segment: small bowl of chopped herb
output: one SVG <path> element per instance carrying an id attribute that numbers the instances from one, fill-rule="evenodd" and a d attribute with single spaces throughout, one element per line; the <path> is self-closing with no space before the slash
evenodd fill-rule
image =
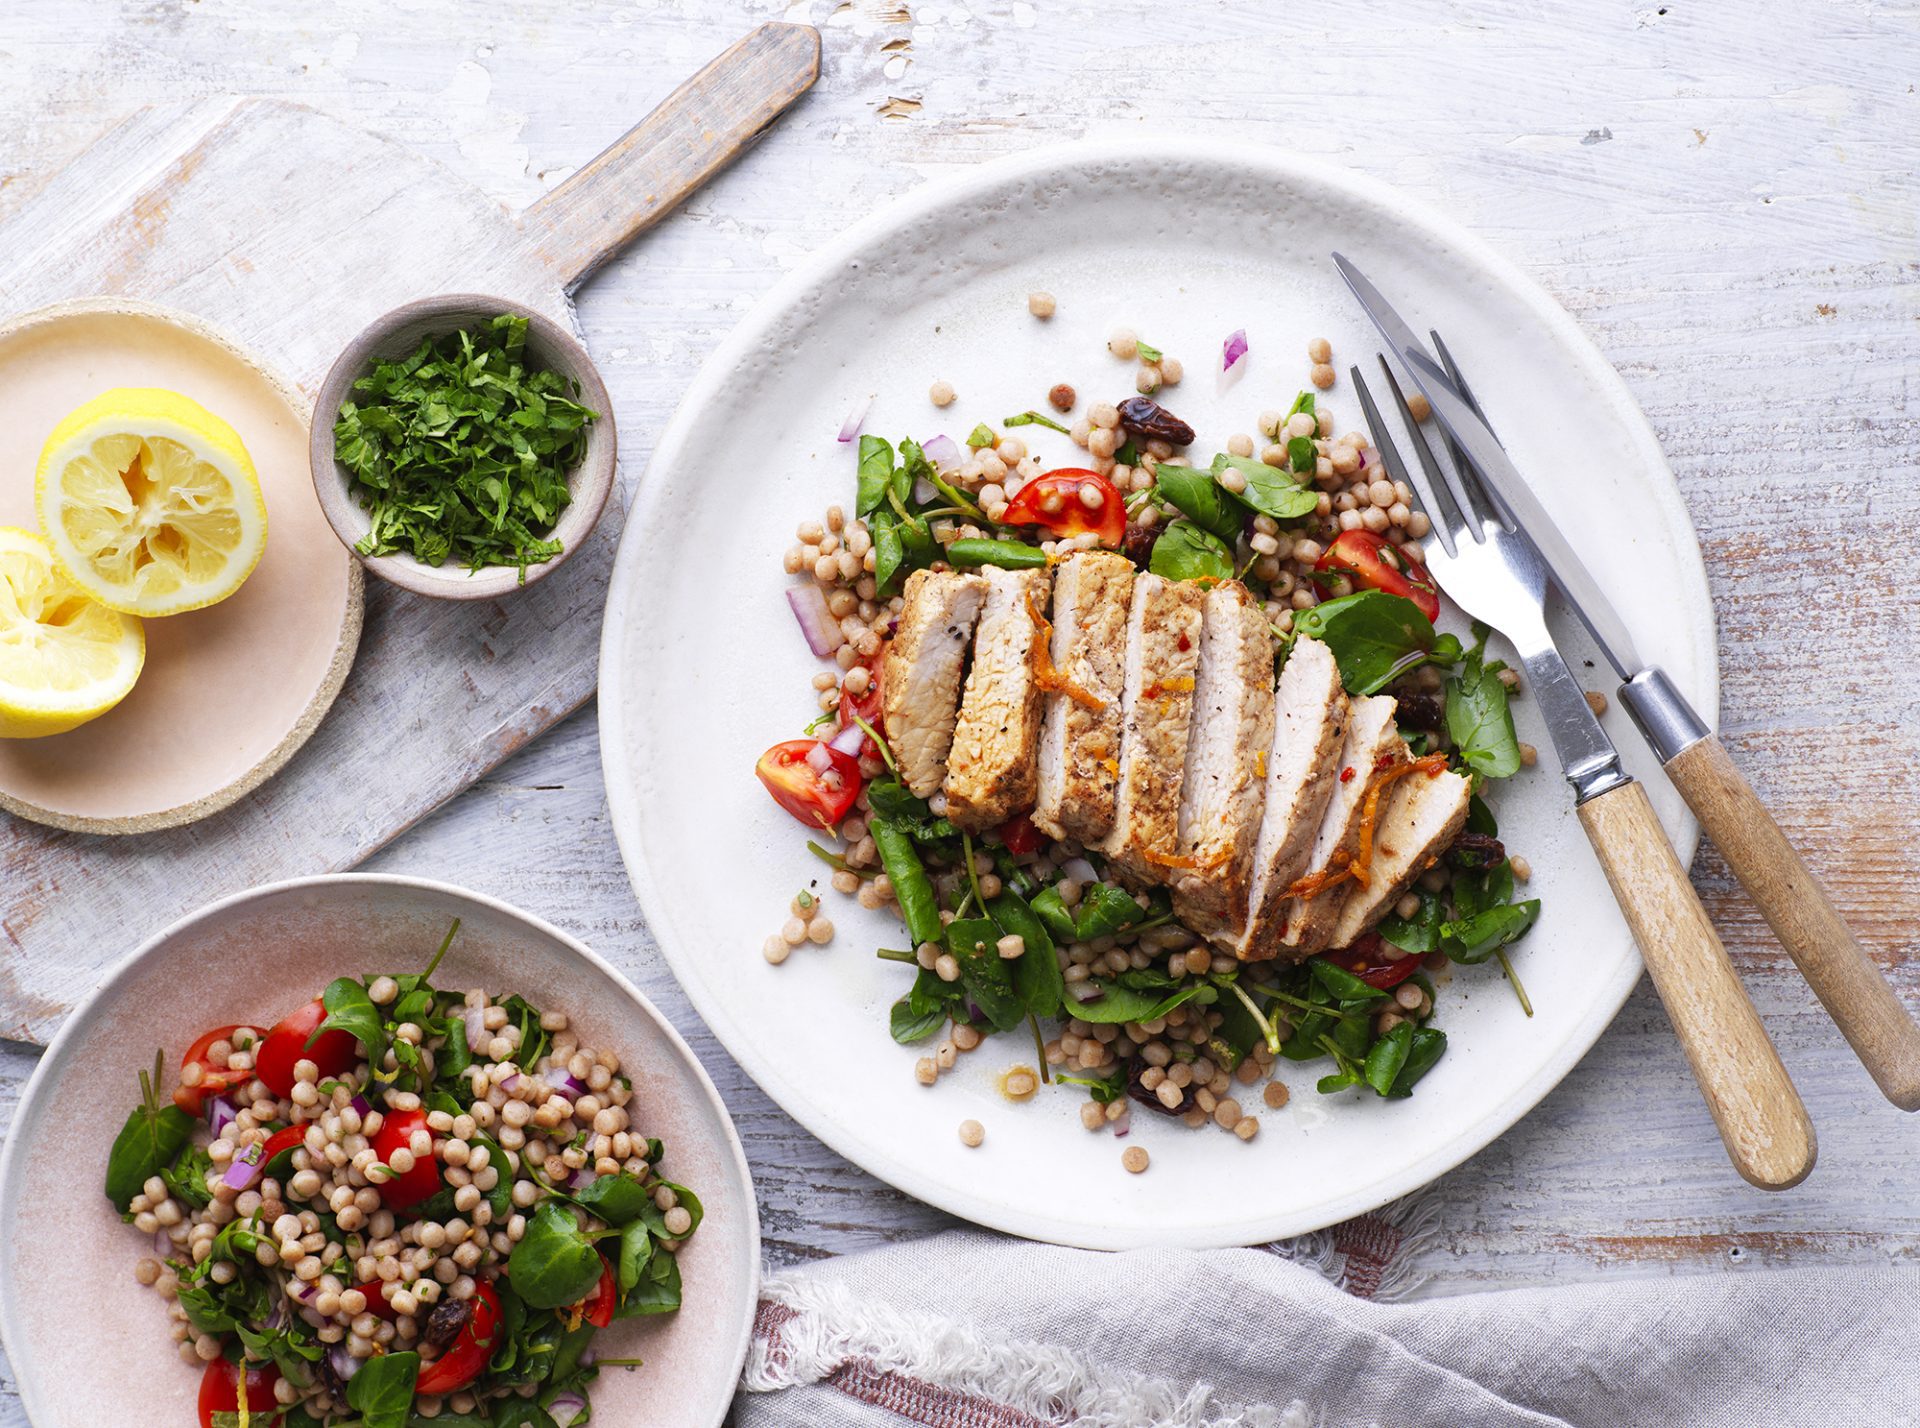
<path id="1" fill-rule="evenodd" d="M 410 303 L 387 313 L 364 330 L 339 356 L 319 390 L 310 442 L 311 467 L 320 502 L 337 535 L 375 574 L 418 594 L 451 599 L 498 598 L 553 571 L 587 536 L 603 512 L 615 478 L 616 434 L 608 394 L 584 347 L 559 324 L 498 298 L 453 293 Z"/>

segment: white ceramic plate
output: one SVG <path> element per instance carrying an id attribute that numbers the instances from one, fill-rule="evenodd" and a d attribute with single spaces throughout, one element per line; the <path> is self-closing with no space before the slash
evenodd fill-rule
<path id="1" fill-rule="evenodd" d="M 739 1061 L 783 1107 L 835 1149 L 894 1185 L 967 1219 L 1035 1238 L 1095 1247 L 1250 1244 L 1340 1221 L 1423 1185 L 1480 1149 L 1536 1104 L 1592 1045 L 1637 980 L 1642 966 L 1585 841 L 1532 704 L 1518 704 L 1521 737 L 1542 748 L 1541 764 L 1499 790 L 1496 804 L 1510 848 L 1529 857 L 1544 916 L 1516 957 L 1538 1014 L 1526 1019 L 1495 968 L 1460 969 L 1440 1000 L 1450 1051 L 1408 1102 L 1316 1095 L 1320 1065 L 1287 1069 L 1293 1097 L 1251 1143 L 1137 1112 L 1128 1142 L 1080 1129 L 1077 1092 L 1048 1090 L 1021 1108 L 999 1098 L 995 1077 L 1034 1052 L 1019 1035 L 992 1039 L 930 1092 L 913 1081 L 914 1050 L 890 1041 L 885 1013 L 908 979 L 871 949 L 900 943 L 897 921 L 833 897 L 834 943 L 770 968 L 759 951 L 795 891 L 822 878 L 798 825 L 769 800 L 751 773 L 756 756 L 812 717 L 812 660 L 787 609 L 780 560 L 799 523 L 852 498 L 855 454 L 834 439 L 846 412 L 875 396 L 865 429 L 888 437 L 954 435 L 1035 406 L 1062 380 L 1088 401 L 1131 393 L 1132 368 L 1104 354 L 1107 331 L 1123 323 L 1186 362 L 1187 379 L 1162 397 L 1201 432 L 1200 460 L 1305 384 L 1309 338 L 1329 337 L 1339 366 L 1372 361 L 1374 338 L 1328 260 L 1336 247 L 1352 257 L 1417 323 L 1442 329 L 1510 449 L 1643 642 L 1700 710 L 1718 707 L 1712 613 L 1695 537 L 1653 433 L 1617 375 L 1548 295 L 1472 237 L 1387 187 L 1252 145 L 1136 141 L 1049 149 L 980 168 L 906 197 L 813 257 L 741 324 L 702 372 L 662 439 L 628 526 L 609 598 L 600 674 L 603 756 L 615 829 L 645 914 L 696 1007 Z M 1618 710 L 1605 719 L 1682 851 L 1690 856 L 1697 830 Z M 1242 326 L 1252 347 L 1245 377 L 1223 393 L 1215 380 L 1223 338 Z M 1326 396 L 1343 431 L 1363 424 L 1345 376 Z M 1076 465 L 1068 438 L 1027 428 L 1046 460 Z M 1555 625 L 1577 671 L 1594 652 L 1564 618 Z M 1124 1175 L 1119 1152 L 1136 1143 L 1153 1153 L 1149 1174 Z M 1030 289 L 1055 293 L 1059 314 L 1043 323 L 1025 310 Z M 986 1124 L 985 1146 L 965 1150 L 955 1129 L 968 1116 Z M 936 377 L 955 384 L 958 404 L 937 412 L 926 395 Z"/>
<path id="2" fill-rule="evenodd" d="M 179 1362 L 159 1297 L 135 1284 L 131 1267 L 150 1247 L 115 1214 L 101 1192 L 107 1145 L 138 1096 L 138 1074 L 163 1046 L 173 1066 L 188 1041 L 212 1024 L 271 1021 L 338 976 L 422 967 L 456 916 L 462 927 L 436 977 L 436 985 L 521 991 L 542 1008 L 567 1010 L 588 1043 L 615 1048 L 632 1078 L 647 1131 L 665 1140 L 668 1173 L 701 1194 L 706 1219 L 681 1253 L 685 1306 L 674 1316 L 626 1321 L 605 1332 L 602 1353 L 647 1359 L 644 1369 L 605 1371 L 591 1389 L 595 1423 L 718 1425 L 724 1416 L 745 1357 L 757 1297 L 759 1234 L 756 1204 L 741 1146 L 713 1085 L 682 1038 L 625 978 L 574 938 L 508 905 L 443 884 L 409 878 L 340 875 L 268 885 L 212 904 L 144 944 L 65 1022 L 27 1086 L 0 1164 L 0 1330 L 28 1415 L 40 1428 L 192 1421 L 201 1374 Z M 75 1285 L 86 1285 L 84 1333 L 75 1333 Z"/>

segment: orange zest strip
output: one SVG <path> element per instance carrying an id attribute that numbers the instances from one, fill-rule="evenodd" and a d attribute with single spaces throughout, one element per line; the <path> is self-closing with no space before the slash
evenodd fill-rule
<path id="1" fill-rule="evenodd" d="M 1197 869 L 1200 865 L 1197 859 L 1189 856 L 1162 854 L 1155 850 L 1148 849 L 1142 854 L 1144 861 L 1157 866 L 1183 870 Z"/>
<path id="2" fill-rule="evenodd" d="M 1298 880 L 1287 888 L 1287 896 L 1307 901 L 1350 878 L 1363 888 L 1370 885 L 1370 863 L 1382 794 L 1389 784 L 1416 772 L 1423 772 L 1432 777 L 1446 770 L 1447 760 L 1444 754 L 1431 754 L 1416 760 L 1400 762 L 1378 770 L 1365 796 L 1356 851 L 1350 855 L 1339 851 L 1328 868 Z"/>
<path id="3" fill-rule="evenodd" d="M 1104 710 L 1106 702 L 1068 678 L 1053 666 L 1050 650 L 1052 625 L 1037 609 L 1030 588 L 1024 594 L 1025 606 L 1039 633 L 1033 645 L 1031 664 L 1034 683 L 1042 690 L 1063 693 L 1076 702 L 1096 712 Z"/>

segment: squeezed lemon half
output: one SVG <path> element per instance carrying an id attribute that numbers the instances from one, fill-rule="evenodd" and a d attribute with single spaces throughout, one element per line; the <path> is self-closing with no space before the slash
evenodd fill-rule
<path id="1" fill-rule="evenodd" d="M 254 465 L 238 434 L 225 422 L 184 395 L 158 388 L 118 388 L 104 393 L 61 419 L 42 450 L 36 473 L 36 505 L 43 533 L 62 571 L 96 601 L 118 612 L 163 617 L 208 606 L 235 594 L 257 564 L 266 544 L 267 514 Z"/>
<path id="2" fill-rule="evenodd" d="M 140 620 L 95 603 L 59 569 L 45 540 L 18 528 L 0 527 L 0 738 L 34 738 L 65 732 L 109 711 L 130 693 L 144 665 L 145 641 Z"/>

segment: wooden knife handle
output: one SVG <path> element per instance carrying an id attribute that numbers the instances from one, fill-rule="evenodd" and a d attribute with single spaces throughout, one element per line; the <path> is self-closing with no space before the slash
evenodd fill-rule
<path id="1" fill-rule="evenodd" d="M 820 36 L 811 26 L 773 22 L 761 25 L 686 81 L 630 131 L 528 209 L 521 219 L 534 255 L 556 273 L 563 286 L 572 287 L 641 232 L 652 226 L 732 160 L 819 78 Z"/>
<path id="2" fill-rule="evenodd" d="M 1666 771 L 1831 1016 L 1888 1099 L 1905 1111 L 1920 1109 L 1920 1030 L 1868 953 L 1855 938 L 1816 877 L 1804 863 L 1716 737 L 1710 735 L 1682 749 L 1665 765 Z"/>
<path id="3" fill-rule="evenodd" d="M 1735 1168 L 1752 1184 L 1770 1191 L 1791 1188 L 1811 1172 L 1816 1156 L 1815 1133 L 1802 1102 L 1661 827 L 1642 786 L 1633 781 L 1579 804 L 1578 812 L 1647 965 Z"/>

